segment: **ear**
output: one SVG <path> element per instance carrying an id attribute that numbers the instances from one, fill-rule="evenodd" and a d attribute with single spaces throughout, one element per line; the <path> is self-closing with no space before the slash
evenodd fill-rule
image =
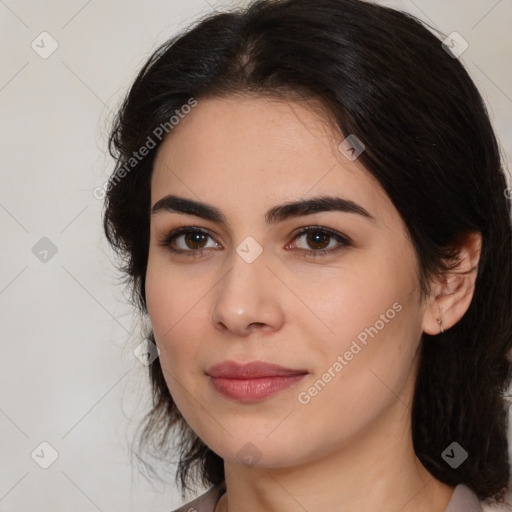
<path id="1" fill-rule="evenodd" d="M 446 330 L 454 325 L 461 319 L 468 309 L 473 297 L 479 262 L 481 253 L 482 237 L 480 232 L 470 232 L 464 236 L 463 240 L 458 245 L 457 257 L 458 263 L 443 276 L 442 280 L 432 283 L 431 293 L 424 313 L 422 327 L 424 332 L 431 335 L 438 335 L 442 329 Z"/>

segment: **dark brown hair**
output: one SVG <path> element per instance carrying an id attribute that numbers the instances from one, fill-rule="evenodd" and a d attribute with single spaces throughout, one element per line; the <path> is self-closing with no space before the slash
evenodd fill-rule
<path id="1" fill-rule="evenodd" d="M 359 160 L 379 182 L 404 220 L 416 253 L 422 293 L 429 293 L 429 280 L 451 268 L 457 243 L 469 232 L 481 232 L 483 242 L 474 296 L 467 312 L 456 325 L 435 337 L 423 333 L 421 358 L 412 411 L 413 442 L 417 456 L 432 475 L 449 485 L 466 484 L 482 499 L 502 499 L 509 486 L 506 394 L 511 376 L 510 350 L 512 342 L 512 263 L 511 210 L 498 145 L 481 96 L 460 61 L 443 48 L 440 37 L 411 15 L 361 0 L 259 0 L 242 9 L 211 14 L 161 46 L 141 69 L 119 111 L 110 138 L 110 150 L 117 163 L 106 194 L 104 228 L 108 240 L 124 261 L 121 269 L 132 289 L 132 297 L 142 315 L 147 315 L 145 281 L 149 242 L 150 182 L 154 157 L 161 140 L 156 140 L 155 131 L 191 100 L 240 94 L 269 94 L 278 97 L 297 96 L 321 100 L 344 135 L 354 134 L 367 146 Z M 173 448 L 179 451 L 177 479 L 183 491 L 189 483 L 216 484 L 224 478 L 223 460 L 203 443 L 182 418 L 167 388 L 158 358 L 149 368 L 154 403 L 143 423 L 140 445 L 152 444 L 165 459 Z M 464 463 L 453 470 L 440 455 L 455 440 L 470 454 Z M 132 162 L 133 155 L 151 139 L 156 143 L 142 159 Z M 155 343 L 153 331 L 148 328 L 147 339 Z"/>

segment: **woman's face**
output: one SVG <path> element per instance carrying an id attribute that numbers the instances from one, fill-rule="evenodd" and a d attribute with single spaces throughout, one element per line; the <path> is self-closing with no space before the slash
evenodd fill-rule
<path id="1" fill-rule="evenodd" d="M 202 440 L 225 460 L 274 467 L 303 464 L 341 450 L 374 431 L 407 430 L 419 347 L 426 307 L 420 300 L 415 256 L 399 214 L 379 184 L 351 154 L 337 148 L 343 140 L 318 112 L 296 102 L 249 97 L 201 100 L 175 128 L 158 150 L 151 182 L 151 207 L 170 194 L 184 200 L 163 202 L 151 216 L 151 232 L 146 284 L 147 304 L 167 385 L 182 415 Z M 214 379 L 207 373 L 212 366 L 224 361 L 272 363 L 307 373 L 296 379 L 270 378 L 259 383 L 285 387 L 267 396 L 243 394 L 252 386 L 241 381 Z M 304 202 L 322 197 L 341 198 L 360 207 L 325 210 L 325 206 L 282 209 L 282 205 Z M 163 242 L 170 232 L 183 227 L 201 231 L 177 234 L 166 247 Z M 217 390 L 216 382 L 242 394 L 228 396 Z M 217 217 L 205 218 L 205 209 L 214 209 Z M 203 205 L 193 210 L 185 200 Z M 311 226 L 311 233 L 298 233 Z"/>

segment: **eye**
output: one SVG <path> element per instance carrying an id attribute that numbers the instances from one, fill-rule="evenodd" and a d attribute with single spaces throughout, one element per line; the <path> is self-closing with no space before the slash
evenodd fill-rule
<path id="1" fill-rule="evenodd" d="M 288 245 L 287 248 L 299 245 L 299 249 L 303 252 L 306 257 L 316 257 L 331 254 L 345 247 L 351 246 L 351 241 L 348 237 L 337 232 L 323 227 L 310 226 L 301 230 L 295 237 L 292 243 Z M 292 244 L 296 241 L 302 239 L 303 244 Z M 303 247 L 305 245 L 311 248 Z"/>
<path id="2" fill-rule="evenodd" d="M 344 248 L 352 245 L 351 241 L 348 237 L 328 228 L 317 226 L 309 226 L 300 230 L 289 244 L 284 248 L 290 250 L 294 250 L 298 248 L 298 252 L 305 257 L 315 257 L 332 254 Z M 186 256 L 198 257 L 207 256 L 211 249 L 218 249 L 222 247 L 213 240 L 211 236 L 207 231 L 197 227 L 188 226 L 179 228 L 170 232 L 160 241 L 160 245 L 166 248 L 173 253 L 182 254 Z M 298 244 L 296 241 L 302 239 L 302 243 Z M 304 243 L 311 248 L 304 247 Z M 208 246 L 209 239 L 212 240 Z"/>
<path id="3" fill-rule="evenodd" d="M 184 253 L 188 256 L 200 256 L 203 250 L 221 247 L 215 242 L 211 245 L 207 245 L 210 234 L 206 231 L 199 228 L 189 227 L 183 227 L 172 231 L 165 236 L 160 242 L 161 245 L 168 248 L 172 253 Z"/>

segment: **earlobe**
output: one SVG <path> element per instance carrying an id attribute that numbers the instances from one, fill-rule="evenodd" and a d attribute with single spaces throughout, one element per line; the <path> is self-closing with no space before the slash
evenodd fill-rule
<path id="1" fill-rule="evenodd" d="M 481 253 L 482 239 L 480 232 L 471 232 L 465 236 L 463 241 L 459 245 L 457 256 L 458 263 L 452 269 L 448 270 L 443 279 L 433 284 L 429 304 L 424 314 L 423 321 L 423 331 L 428 334 L 435 335 L 442 333 L 457 323 L 464 315 L 468 309 L 474 295 L 476 280 Z"/>

